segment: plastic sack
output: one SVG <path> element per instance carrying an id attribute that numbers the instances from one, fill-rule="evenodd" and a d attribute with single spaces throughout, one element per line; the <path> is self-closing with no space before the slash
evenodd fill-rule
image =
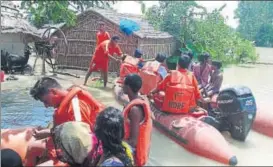
<path id="1" fill-rule="evenodd" d="M 138 24 L 135 22 L 131 20 L 127 19 L 122 19 L 120 22 L 120 30 L 124 33 L 129 36 L 129 35 L 133 34 L 134 31 L 136 31 L 140 30 L 140 28 L 139 24 Z"/>

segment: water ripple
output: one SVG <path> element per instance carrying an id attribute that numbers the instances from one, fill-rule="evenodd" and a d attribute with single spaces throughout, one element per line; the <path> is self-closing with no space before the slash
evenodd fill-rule
<path id="1" fill-rule="evenodd" d="M 1 96 L 1 127 L 4 128 L 14 128 L 32 126 L 46 126 L 52 119 L 53 109 L 46 109 L 41 102 L 33 100 L 29 95 L 29 90 L 25 89 L 18 89 L 20 90 L 16 90 L 2 91 Z"/>

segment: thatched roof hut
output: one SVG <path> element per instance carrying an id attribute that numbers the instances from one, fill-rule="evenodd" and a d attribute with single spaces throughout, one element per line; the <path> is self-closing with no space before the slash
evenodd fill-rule
<path id="1" fill-rule="evenodd" d="M 26 20 L 23 17 L 19 10 L 7 4 L 2 4 L 1 7 L 1 45 L 0 43 L 1 48 L 6 50 L 11 53 L 17 54 L 21 54 L 25 44 L 35 41 L 40 39 L 40 35 L 37 29 L 33 26 Z"/>
<path id="2" fill-rule="evenodd" d="M 104 22 L 106 26 L 106 30 L 112 35 L 116 35 L 120 36 L 121 40 L 120 46 L 123 52 L 132 55 L 135 49 L 138 48 L 142 50 L 145 55 L 144 59 L 145 58 L 150 58 L 155 57 L 156 54 L 160 52 L 169 55 L 174 51 L 176 47 L 176 43 L 174 37 L 167 33 L 155 30 L 148 22 L 139 15 L 125 14 L 118 13 L 113 10 L 106 9 L 91 8 L 83 13 L 78 15 L 77 23 L 76 26 L 68 28 L 65 25 L 61 27 L 65 34 L 68 41 L 68 54 L 66 58 L 59 53 L 58 60 L 58 64 L 61 66 L 72 67 L 84 69 L 87 69 L 89 65 L 90 59 L 94 51 L 96 43 L 96 34 L 98 27 L 98 22 Z M 139 31 L 135 32 L 132 36 L 127 36 L 120 31 L 119 27 L 120 19 L 130 19 L 138 23 L 141 27 Z M 110 71 L 116 71 L 120 67 L 112 61 L 110 64 Z M 59 47 L 63 47 L 61 44 Z"/>

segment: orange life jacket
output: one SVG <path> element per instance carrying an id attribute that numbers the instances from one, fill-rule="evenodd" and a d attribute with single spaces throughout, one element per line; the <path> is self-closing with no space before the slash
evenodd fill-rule
<path id="1" fill-rule="evenodd" d="M 124 125 L 125 131 L 125 140 L 128 140 L 130 136 L 130 121 L 128 118 L 128 114 L 133 106 L 140 105 L 143 107 L 144 111 L 144 120 L 139 126 L 139 133 L 136 147 L 135 158 L 135 162 L 136 166 L 144 166 L 147 162 L 149 157 L 150 147 L 151 138 L 152 126 L 151 112 L 149 104 L 144 100 L 140 99 L 136 99 L 132 101 L 125 107 L 124 112 L 125 127 Z"/>
<path id="2" fill-rule="evenodd" d="M 126 58 L 125 59 L 121 65 L 120 70 L 120 74 L 119 78 L 117 82 L 123 84 L 125 76 L 131 73 L 138 73 L 138 68 L 137 64 L 139 63 L 139 59 L 131 56 L 126 56 Z"/>
<path id="3" fill-rule="evenodd" d="M 70 119 L 66 117 L 67 115 L 68 106 L 69 106 L 72 101 L 72 103 L 73 108 L 75 121 L 82 121 L 88 123 L 93 131 L 95 123 L 96 117 L 105 107 L 105 106 L 94 98 L 92 96 L 90 93 L 76 86 L 71 87 L 73 88 L 68 89 L 69 93 L 68 94 L 61 103 L 56 112 L 55 110 L 54 117 L 54 126 L 55 126 L 68 121 Z M 84 101 L 89 105 L 91 106 L 91 111 L 90 109 L 89 113 L 83 112 L 80 109 L 79 103 L 79 99 L 78 98 L 82 99 Z"/>
<path id="4" fill-rule="evenodd" d="M 143 81 L 142 86 L 140 90 L 140 93 L 145 95 L 149 94 L 150 91 L 156 87 L 158 83 L 162 80 L 161 76 L 158 73 L 159 67 L 162 65 L 159 62 L 155 61 L 149 61 L 151 62 L 146 62 L 142 69 L 140 70 L 139 74 Z"/>
<path id="5" fill-rule="evenodd" d="M 170 81 L 166 86 L 165 93 L 165 97 L 163 103 L 162 110 L 165 112 L 181 114 L 185 114 L 189 113 L 189 110 L 195 99 L 194 96 L 194 86 L 192 85 L 193 77 L 192 73 L 188 72 L 184 74 L 176 70 L 174 70 L 170 72 Z"/>

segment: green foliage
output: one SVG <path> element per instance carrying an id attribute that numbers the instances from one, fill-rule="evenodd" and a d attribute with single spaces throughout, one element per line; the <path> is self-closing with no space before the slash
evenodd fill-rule
<path id="1" fill-rule="evenodd" d="M 238 33 L 231 28 L 225 24 L 225 18 L 219 13 L 226 7 L 224 5 L 218 9 L 216 9 L 212 12 L 208 13 L 204 7 L 198 5 L 193 1 L 169 1 L 168 3 L 164 1 L 163 2 L 159 1 L 161 2 L 160 6 L 154 6 L 148 9 L 145 14 L 150 23 L 157 27 L 161 30 L 168 32 L 177 38 L 184 46 L 191 50 L 196 54 L 204 52 L 208 52 L 212 55 L 213 59 L 221 60 L 224 64 L 237 63 L 241 61 L 249 61 L 245 59 L 248 59 L 254 62 L 257 58 L 255 53 L 255 49 L 251 42 L 246 40 L 242 39 Z"/>
<path id="2" fill-rule="evenodd" d="M 239 18 L 239 25 L 237 29 L 242 35 L 244 37 L 249 40 L 256 41 L 256 45 L 259 46 L 272 46 L 273 42 L 269 42 L 272 41 L 267 37 L 269 36 L 273 36 L 273 34 L 271 30 L 273 23 L 273 2 L 271 1 L 240 1 L 238 5 L 238 7 L 235 12 L 235 18 Z M 267 34 L 268 36 L 265 35 L 265 31 L 271 34 Z"/>
<path id="3" fill-rule="evenodd" d="M 256 44 L 259 46 L 266 46 L 273 47 L 273 25 L 268 23 L 266 24 L 261 25 L 261 26 L 257 33 L 255 37 Z"/>
<path id="4" fill-rule="evenodd" d="M 55 24 L 59 23 L 66 22 L 68 26 L 74 26 L 76 22 L 76 12 L 82 12 L 85 10 L 90 7 L 94 7 L 107 8 L 111 6 L 115 1 L 103 1 L 99 0 L 93 1 L 70 1 L 64 0 L 60 1 L 50 1 L 36 0 L 32 1 L 24 0 L 21 3 L 21 8 L 26 10 L 29 14 L 30 15 L 29 19 L 35 26 L 39 28 L 45 24 L 49 24 L 51 23 Z"/>

